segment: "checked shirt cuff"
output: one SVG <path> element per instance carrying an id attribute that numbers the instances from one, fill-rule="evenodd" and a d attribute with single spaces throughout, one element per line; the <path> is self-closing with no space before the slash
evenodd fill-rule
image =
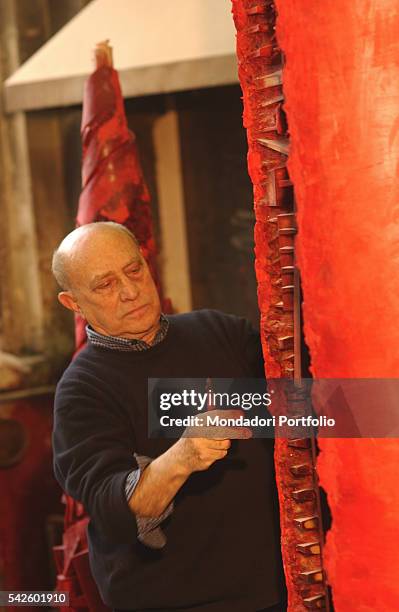
<path id="1" fill-rule="evenodd" d="M 174 505 L 172 501 L 166 508 L 162 514 L 158 517 L 144 517 L 136 516 L 136 520 L 138 533 L 138 540 L 142 543 L 150 548 L 157 549 L 163 548 L 167 542 L 166 537 L 159 525 L 172 513 Z M 138 465 L 138 469 L 132 470 L 127 476 L 125 484 L 125 493 L 128 501 L 132 495 L 138 483 L 142 473 L 147 466 L 152 462 L 152 458 L 135 454 L 134 455 Z"/>

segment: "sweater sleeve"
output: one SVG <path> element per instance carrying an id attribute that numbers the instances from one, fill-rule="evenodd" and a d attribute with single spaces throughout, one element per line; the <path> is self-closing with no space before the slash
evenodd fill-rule
<path id="1" fill-rule="evenodd" d="M 57 388 L 55 400 L 53 435 L 54 469 L 56 478 L 61 486 L 69 495 L 83 504 L 95 527 L 104 537 L 113 542 L 125 543 L 138 537 L 135 517 L 128 504 L 125 492 L 126 479 L 131 470 L 138 467 L 134 454 L 134 445 L 133 432 L 128 420 L 99 380 L 80 376 L 78 372 L 66 373 Z"/>
<path id="2" fill-rule="evenodd" d="M 226 334 L 239 361 L 241 362 L 248 377 L 255 378 L 265 378 L 264 362 L 260 334 L 246 318 L 228 314 L 221 313 L 217 313 L 217 316 L 222 317 L 223 322 L 226 327 Z"/>
<path id="3" fill-rule="evenodd" d="M 261 343 L 260 335 L 259 331 L 255 330 L 249 321 L 245 319 L 240 319 L 240 326 L 241 330 L 240 341 L 241 351 L 242 357 L 249 371 L 250 375 L 255 378 L 265 378 L 264 362 Z"/>

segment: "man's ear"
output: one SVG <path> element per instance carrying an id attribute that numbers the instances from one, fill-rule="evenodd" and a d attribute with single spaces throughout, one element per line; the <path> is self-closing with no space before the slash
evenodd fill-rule
<path id="1" fill-rule="evenodd" d="M 80 308 L 72 294 L 68 291 L 61 291 L 58 295 L 58 299 L 61 304 L 68 309 L 78 313 L 82 313 L 81 312 Z"/>

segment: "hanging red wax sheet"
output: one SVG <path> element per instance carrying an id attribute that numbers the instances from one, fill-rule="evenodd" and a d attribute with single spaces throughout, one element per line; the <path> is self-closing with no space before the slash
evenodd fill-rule
<path id="1" fill-rule="evenodd" d="M 399 3 L 395 0 L 326 0 L 319 2 L 300 0 L 276 0 L 278 39 L 286 58 L 283 77 L 291 145 L 288 169 L 295 188 L 298 224 L 297 249 L 303 289 L 305 338 L 310 349 L 313 376 L 320 378 L 399 377 L 399 293 L 396 286 L 399 273 L 399 188 L 398 165 L 399 142 Z M 396 612 L 399 599 L 399 486 L 399 441 L 395 439 L 322 439 L 318 470 L 332 512 L 332 527 L 327 536 L 325 562 L 336 612 Z"/>

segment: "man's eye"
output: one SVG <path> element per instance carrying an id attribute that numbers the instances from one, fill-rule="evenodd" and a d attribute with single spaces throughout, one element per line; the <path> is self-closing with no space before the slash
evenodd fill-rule
<path id="1" fill-rule="evenodd" d="M 128 271 L 129 274 L 136 274 L 141 271 L 141 266 L 139 266 L 134 268 L 133 268 Z"/>
<path id="2" fill-rule="evenodd" d="M 111 286 L 111 282 L 109 281 L 106 282 L 101 284 L 97 286 L 97 289 L 105 289 Z"/>

